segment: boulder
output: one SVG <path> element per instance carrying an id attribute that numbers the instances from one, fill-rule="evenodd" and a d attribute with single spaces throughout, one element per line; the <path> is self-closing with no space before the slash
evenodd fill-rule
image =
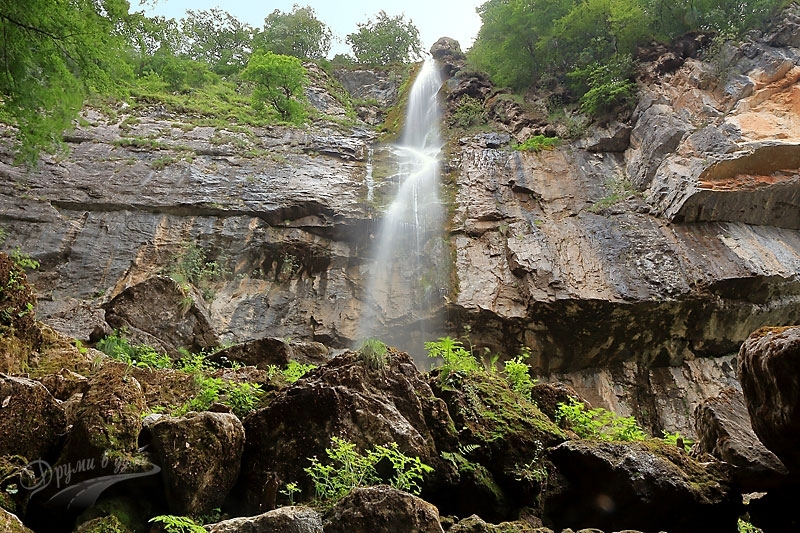
<path id="1" fill-rule="evenodd" d="M 738 374 L 753 429 L 761 442 L 778 457 L 794 476 L 800 475 L 800 385 L 800 325 L 780 328 L 761 328 L 750 335 L 740 348 L 738 360 Z"/>
<path id="2" fill-rule="evenodd" d="M 522 507 L 535 507 L 546 479 L 544 450 L 565 441 L 566 435 L 531 402 L 524 401 L 510 389 L 506 380 L 494 373 L 452 373 L 445 376 L 435 370 L 430 375 L 430 384 L 436 395 L 444 399 L 456 427 L 460 428 L 458 449 L 447 450 L 446 456 L 459 467 L 459 478 L 456 486 L 440 493 L 434 501 L 444 513 L 459 515 L 476 513 L 487 519 L 497 521 L 510 519 L 512 510 Z"/>
<path id="3" fill-rule="evenodd" d="M 462 51 L 458 41 L 449 37 L 442 37 L 436 41 L 430 50 L 431 56 L 440 66 L 443 72 L 443 78 L 449 78 L 465 66 L 466 56 Z"/>
<path id="4" fill-rule="evenodd" d="M 242 460 L 242 474 L 237 489 L 237 498 L 244 506 L 242 514 L 255 514 L 274 508 L 278 487 L 290 482 L 297 482 L 303 490 L 302 496 L 310 498 L 314 490 L 304 470 L 312 456 L 324 458 L 334 435 L 352 443 L 362 452 L 375 446 L 397 442 L 400 452 L 420 459 L 441 473 L 449 469 L 438 454 L 442 446 L 455 447 L 455 430 L 444 403 L 435 397 L 408 354 L 389 351 L 384 367 L 370 368 L 357 352 L 346 352 L 332 359 L 327 365 L 317 368 L 294 384 L 281 390 L 268 406 L 253 413 L 244 420 L 247 439 Z"/>
<path id="5" fill-rule="evenodd" d="M 239 474 L 241 456 L 245 439 L 244 428 L 235 414 L 203 412 L 190 414 L 183 418 L 163 417 L 149 427 L 154 461 L 162 467 L 162 472 L 169 509 L 172 514 L 197 516 L 209 512 L 215 508 L 221 507 Z"/>
<path id="6" fill-rule="evenodd" d="M 411 494 L 383 485 L 355 489 L 331 508 L 326 514 L 324 520 L 324 533 L 346 533 L 359 532 L 384 533 L 444 533 L 439 521 L 439 513 L 436 507 L 422 499 Z"/>
<path id="7" fill-rule="evenodd" d="M 31 461 L 42 459 L 49 460 L 57 451 L 57 447 L 67 428 L 65 414 L 59 403 L 42 384 L 37 381 L 21 377 L 14 377 L 0 374 L 0 455 L 20 455 Z"/>
<path id="8" fill-rule="evenodd" d="M 316 510 L 306 507 L 287 506 L 278 508 L 256 516 L 234 518 L 205 526 L 211 533 L 323 533 L 322 517 Z"/>
<path id="9" fill-rule="evenodd" d="M 106 320 L 111 327 L 118 329 L 126 329 L 128 337 L 136 343 L 148 344 L 175 357 L 180 355 L 178 348 L 184 348 L 194 353 L 219 345 L 219 341 L 207 314 L 200 303 L 202 299 L 193 289 L 182 287 L 171 278 L 160 276 L 149 278 L 124 290 L 105 305 Z"/>
<path id="10" fill-rule="evenodd" d="M 304 364 L 313 364 L 318 366 L 328 361 L 328 350 L 323 344 L 315 342 L 290 342 L 283 339 L 268 337 L 244 342 L 216 352 L 211 356 L 211 360 L 222 363 L 226 361 L 232 361 L 255 367 L 262 370 L 267 370 L 272 364 L 282 368 L 291 360 Z"/>
<path id="11" fill-rule="evenodd" d="M 544 504 L 544 521 L 557 530 L 564 528 L 596 527 L 603 530 L 638 529 L 642 530 L 695 532 L 735 530 L 740 511 L 736 502 L 741 496 L 731 491 L 729 477 L 721 463 L 700 464 L 679 449 L 656 441 L 626 443 L 582 440 L 566 442 L 550 450 L 549 456 L 556 468 L 562 485 L 554 487 L 552 482 Z"/>
<path id="12" fill-rule="evenodd" d="M 75 422 L 69 433 L 66 443 L 59 460 L 59 464 L 72 464 L 80 460 L 93 458 L 98 460 L 109 451 L 126 454 L 137 451 L 137 439 L 142 427 L 141 414 L 146 407 L 143 389 L 137 380 L 129 374 L 128 365 L 113 362 L 107 363 L 90 379 L 87 390 L 76 407 L 74 412 Z"/>
<path id="13" fill-rule="evenodd" d="M 38 379 L 57 400 L 65 401 L 77 393 L 84 393 L 88 390 L 89 380 L 82 375 L 63 367 L 59 372 L 52 374 L 48 374 Z"/>
<path id="14" fill-rule="evenodd" d="M 38 345 L 39 333 L 37 326 L 35 313 L 36 297 L 24 271 L 11 257 L 4 253 L 0 252 L 0 372 L 16 373 L 28 366 L 30 352 Z"/>
<path id="15" fill-rule="evenodd" d="M 734 466 L 732 471 L 733 479 L 743 492 L 758 492 L 765 491 L 786 482 L 787 470 L 780 460 L 761 443 L 751 427 L 751 421 L 741 391 L 730 388 L 698 405 L 694 412 L 695 426 L 697 436 L 696 445 L 699 452 L 709 454 Z"/>

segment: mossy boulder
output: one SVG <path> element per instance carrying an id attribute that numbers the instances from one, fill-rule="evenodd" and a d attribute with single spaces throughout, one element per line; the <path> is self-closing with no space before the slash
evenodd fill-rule
<path id="1" fill-rule="evenodd" d="M 356 531 L 383 531 L 397 533 L 443 533 L 439 520 L 439 512 L 435 506 L 416 496 L 385 485 L 378 485 L 353 490 L 326 513 L 323 526 L 325 533 L 350 533 Z"/>
<path id="2" fill-rule="evenodd" d="M 33 533 L 31 529 L 25 527 L 17 516 L 1 508 L 0 509 L 0 530 L 4 533 Z"/>
<path id="3" fill-rule="evenodd" d="M 741 500 L 740 494 L 733 489 L 729 473 L 724 463 L 699 463 L 682 450 L 661 440 L 654 439 L 649 441 L 621 442 L 578 440 L 565 442 L 549 451 L 549 457 L 559 474 L 547 492 L 544 507 L 545 524 L 557 530 L 569 527 L 575 529 L 592 527 L 614 531 L 627 529 L 693 532 L 718 531 L 735 531 Z"/>
<path id="4" fill-rule="evenodd" d="M 11 257 L 4 253 L 0 252 L 0 372 L 7 373 L 17 373 L 27 368 L 30 353 L 37 348 L 40 341 L 40 334 L 37 326 L 35 314 L 36 297 L 24 271 Z"/>
<path id="5" fill-rule="evenodd" d="M 57 449 L 60 440 L 66 431 L 66 419 L 64 411 L 57 401 L 41 383 L 27 378 L 8 376 L 0 374 L 0 455 L 20 455 L 32 461 L 39 459 L 50 460 Z"/>
<path id="6" fill-rule="evenodd" d="M 236 416 L 228 413 L 204 412 L 187 414 L 184 418 L 163 417 L 149 427 L 152 449 L 156 463 L 161 465 L 168 505 L 172 514 L 198 516 L 221 506 L 238 478 L 245 439 L 244 427 Z"/>
<path id="7" fill-rule="evenodd" d="M 532 403 L 513 391 L 501 374 L 487 372 L 453 373 L 444 374 L 436 370 L 431 372 L 429 382 L 436 395 L 444 400 L 459 433 L 459 448 L 447 450 L 444 455 L 461 464 L 459 469 L 462 487 L 453 490 L 452 497 L 436 503 L 448 513 L 459 514 L 475 512 L 493 520 L 507 519 L 513 509 L 523 507 L 538 507 L 542 486 L 548 476 L 544 450 L 567 440 L 564 432 L 558 427 Z M 484 494 L 484 497 L 469 504 L 470 508 L 463 505 L 473 499 L 456 496 L 462 494 Z M 469 467 L 476 464 L 483 468 Z"/>

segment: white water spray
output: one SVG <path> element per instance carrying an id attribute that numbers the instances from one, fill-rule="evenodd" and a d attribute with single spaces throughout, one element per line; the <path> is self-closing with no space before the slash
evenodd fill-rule
<path id="1" fill-rule="evenodd" d="M 386 212 L 375 240 L 375 259 L 370 271 L 360 325 L 360 339 L 375 338 L 413 354 L 418 362 L 425 363 L 423 343 L 441 335 L 441 319 L 436 320 L 442 309 L 444 287 L 447 287 L 447 269 L 449 250 L 442 239 L 444 212 L 439 196 L 440 156 L 442 145 L 440 130 L 441 113 L 437 95 L 443 82 L 433 60 L 426 60 L 410 90 L 406 119 L 400 143 L 392 148 L 397 160 L 397 192 Z"/>

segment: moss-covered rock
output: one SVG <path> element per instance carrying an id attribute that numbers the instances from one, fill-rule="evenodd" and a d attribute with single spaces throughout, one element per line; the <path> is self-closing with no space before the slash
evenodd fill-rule
<path id="1" fill-rule="evenodd" d="M 559 486 L 552 486 L 547 493 L 544 507 L 546 523 L 555 529 L 595 527 L 605 530 L 627 529 L 681 531 L 735 531 L 741 497 L 731 487 L 730 476 L 722 463 L 699 463 L 682 450 L 661 440 L 652 440 L 627 443 L 583 440 L 568 441 L 550 450 L 549 455 L 558 472 Z"/>
<path id="2" fill-rule="evenodd" d="M 81 524 L 73 531 L 76 533 L 129 533 L 132 531 L 114 515 L 107 515 L 109 516 L 100 517 L 92 519 Z"/>
<path id="3" fill-rule="evenodd" d="M 0 530 L 4 533 L 34 533 L 29 528 L 25 527 L 17 516 L 1 508 L 0 509 Z"/>
<path id="4" fill-rule="evenodd" d="M 57 401 L 41 383 L 27 378 L 7 376 L 0 374 L 0 455 L 19 455 L 32 460 L 42 459 L 49 460 L 56 451 L 56 447 L 66 430 L 66 422 L 65 413 Z"/>

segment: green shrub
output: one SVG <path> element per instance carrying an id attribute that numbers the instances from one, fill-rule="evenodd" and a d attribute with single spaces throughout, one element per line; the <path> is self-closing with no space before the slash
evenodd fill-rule
<path id="1" fill-rule="evenodd" d="M 537 135 L 528 139 L 524 142 L 515 146 L 515 149 L 521 151 L 528 151 L 539 152 L 543 150 L 553 150 L 561 141 L 561 139 L 557 137 L 547 137 L 543 135 Z"/>
<path id="2" fill-rule="evenodd" d="M 596 62 L 570 72 L 567 76 L 573 86 L 583 93 L 580 99 L 581 109 L 590 115 L 596 116 L 620 106 L 629 106 L 635 102 L 637 91 L 637 84 L 632 80 L 633 76 L 632 60 L 630 56 L 615 56 L 608 62 Z"/>
<path id="3" fill-rule="evenodd" d="M 388 348 L 385 343 L 377 339 L 366 339 L 358 351 L 359 355 L 366 366 L 371 369 L 376 370 L 384 368 L 388 362 L 387 359 Z"/>
<path id="4" fill-rule="evenodd" d="M 449 336 L 440 338 L 436 341 L 425 342 L 424 346 L 430 358 L 440 358 L 444 361 L 441 366 L 442 374 L 443 379 L 447 374 L 454 373 L 468 373 L 477 372 L 483 370 L 482 366 L 470 351 L 466 350 L 460 341 L 452 339 Z"/>
<path id="5" fill-rule="evenodd" d="M 260 384 L 244 382 L 245 383 L 229 384 L 226 388 L 227 401 L 225 403 L 230 406 L 233 411 L 238 417 L 242 418 L 254 409 L 263 392 Z"/>
<path id="6" fill-rule="evenodd" d="M 531 401 L 531 391 L 535 384 L 530 375 L 530 366 L 523 362 L 523 354 L 504 362 L 504 370 L 508 381 L 512 389 L 527 401 Z"/>
<path id="7" fill-rule="evenodd" d="M 170 368 L 172 365 L 172 359 L 166 354 L 160 354 L 153 348 L 144 344 L 134 345 L 130 344 L 129 340 L 123 337 L 119 331 L 115 331 L 114 333 L 102 339 L 96 344 L 96 348 L 112 358 L 140 368 L 159 368 L 157 369 Z"/>
<path id="8" fill-rule="evenodd" d="M 670 433 L 663 429 L 663 440 L 667 443 L 674 446 L 678 446 L 679 442 L 682 443 L 682 449 L 687 452 L 689 452 L 694 442 L 693 440 L 687 438 L 682 436 L 679 432 Z"/>
<path id="9" fill-rule="evenodd" d="M 483 125 L 487 122 L 486 112 L 481 101 L 473 97 L 465 96 L 460 99 L 458 104 L 450 118 L 450 123 L 451 127 L 467 129 L 471 127 Z"/>
<path id="10" fill-rule="evenodd" d="M 558 403 L 557 420 L 577 434 L 580 438 L 610 441 L 638 441 L 645 440 L 647 436 L 638 424 L 633 416 L 627 417 L 621 417 L 612 412 L 602 408 L 596 408 L 587 410 L 584 403 L 573 398 L 567 403 Z"/>
<path id="11" fill-rule="evenodd" d="M 331 447 L 325 450 L 330 462 L 326 464 L 321 462 L 317 457 L 309 458 L 312 464 L 304 469 L 314 484 L 317 499 L 324 502 L 333 502 L 342 498 L 355 488 L 369 486 L 385 481 L 400 490 L 418 494 L 420 490 L 419 484 L 425 474 L 434 471 L 431 467 L 421 462 L 418 457 L 409 457 L 399 451 L 397 443 L 390 443 L 386 446 L 378 445 L 364 455 L 357 450 L 354 444 L 334 436 L 331 441 Z M 388 479 L 381 479 L 376 469 L 378 463 L 385 460 L 392 466 L 392 476 Z"/>
<path id="12" fill-rule="evenodd" d="M 290 360 L 283 372 L 284 379 L 289 383 L 294 383 L 304 376 L 307 373 L 316 368 L 316 365 L 310 364 L 303 364 L 293 360 Z"/>

